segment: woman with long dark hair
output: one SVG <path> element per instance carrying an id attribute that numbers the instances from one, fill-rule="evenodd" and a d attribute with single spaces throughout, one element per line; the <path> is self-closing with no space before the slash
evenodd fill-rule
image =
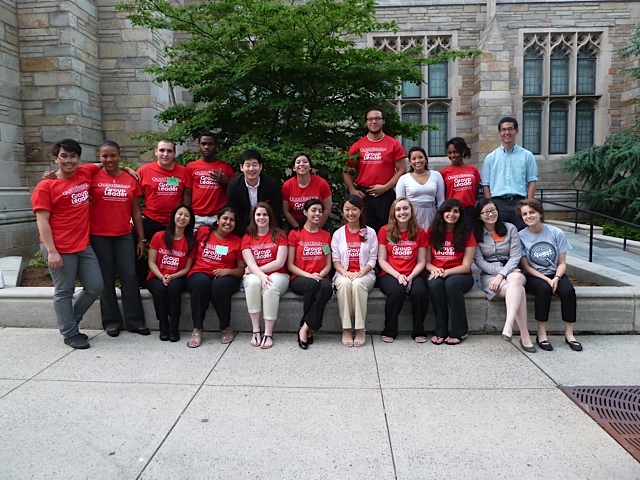
<path id="1" fill-rule="evenodd" d="M 187 288 L 187 276 L 194 262 L 196 251 L 196 245 L 193 232 L 195 220 L 195 216 L 191 207 L 184 204 L 179 204 L 173 209 L 167 229 L 156 233 L 151 240 L 148 260 L 150 273 L 147 278 L 147 287 L 153 297 L 156 314 L 160 327 L 159 340 L 175 342 L 180 341 L 179 326 L 179 321 L 181 313 L 182 294 Z"/>
<path id="2" fill-rule="evenodd" d="M 313 341 L 312 333 L 321 328 L 325 308 L 332 295 L 332 286 L 328 276 L 331 269 L 331 236 L 327 231 L 320 228 L 323 212 L 323 206 L 321 201 L 317 199 L 310 199 L 304 203 L 303 214 L 299 229 L 290 231 L 288 239 L 288 249 L 287 266 L 292 275 L 290 283 L 291 290 L 295 293 L 304 296 L 303 312 L 298 333 L 298 346 L 305 351 Z"/>
<path id="3" fill-rule="evenodd" d="M 435 344 L 459 345 L 468 335 L 468 326 L 464 296 L 472 287 L 474 282 L 471 272 L 476 246 L 475 238 L 466 227 L 462 215 L 462 203 L 456 199 L 447 199 L 439 208 L 431 228 L 427 233 L 428 241 L 426 269 L 429 273 L 428 283 L 430 296 L 434 311 L 435 320 L 435 333 L 431 340 Z M 452 321 L 449 329 L 449 317 Z"/>

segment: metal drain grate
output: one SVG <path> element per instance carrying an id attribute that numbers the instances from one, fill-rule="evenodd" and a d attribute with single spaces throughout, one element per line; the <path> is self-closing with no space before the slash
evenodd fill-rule
<path id="1" fill-rule="evenodd" d="M 640 387 L 561 387 L 562 391 L 588 414 L 640 463 Z"/>

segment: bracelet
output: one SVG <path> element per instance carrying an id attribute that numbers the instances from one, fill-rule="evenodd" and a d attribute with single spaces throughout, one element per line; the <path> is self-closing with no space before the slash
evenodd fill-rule
<path id="1" fill-rule="evenodd" d="M 554 278 L 563 278 L 561 276 L 555 275 Z"/>
<path id="2" fill-rule="evenodd" d="M 142 242 L 145 243 L 148 241 L 144 238 L 140 238 L 139 240 L 138 238 L 138 243 Z"/>

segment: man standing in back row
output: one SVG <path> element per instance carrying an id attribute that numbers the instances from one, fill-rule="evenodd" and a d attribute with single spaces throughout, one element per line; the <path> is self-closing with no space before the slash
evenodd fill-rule
<path id="1" fill-rule="evenodd" d="M 500 220 L 514 224 L 520 230 L 526 227 L 523 221 L 516 213 L 516 208 L 520 200 L 535 197 L 537 181 L 537 167 L 535 159 L 532 153 L 516 144 L 516 138 L 519 131 L 517 119 L 510 117 L 503 117 L 498 124 L 498 130 L 502 145 L 485 157 L 481 174 L 484 198 L 491 198 L 499 212 Z"/>
<path id="2" fill-rule="evenodd" d="M 384 225 L 388 223 L 389 210 L 395 199 L 394 188 L 398 180 L 406 171 L 406 155 L 400 142 L 394 138 L 384 134 L 383 129 L 385 122 L 383 111 L 372 109 L 367 112 L 365 116 L 367 135 L 353 144 L 349 150 L 349 156 L 359 155 L 357 160 L 349 160 L 346 165 L 357 170 L 357 176 L 355 182 L 350 171 L 343 172 L 343 178 L 350 194 L 358 195 L 364 199 L 367 224 L 377 232 Z"/>

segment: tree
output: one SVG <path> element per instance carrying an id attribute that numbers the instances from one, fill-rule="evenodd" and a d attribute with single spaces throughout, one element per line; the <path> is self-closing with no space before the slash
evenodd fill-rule
<path id="1" fill-rule="evenodd" d="M 387 122 L 385 129 L 388 133 L 413 138 L 428 127 L 401 122 L 393 107 L 385 100 L 395 98 L 403 81 L 420 83 L 423 79 L 418 65 L 471 56 L 477 52 L 447 52 L 433 58 L 423 58 L 423 52 L 412 48 L 399 55 L 371 48 L 358 48 L 355 41 L 373 31 L 395 31 L 395 23 L 375 21 L 375 2 L 371 0 L 311 0 L 303 2 L 291 0 L 217 0 L 178 8 L 164 0 L 134 0 L 118 7 L 128 12 L 133 25 L 154 29 L 167 29 L 187 34 L 187 41 L 165 48 L 168 62 L 148 69 L 158 80 L 187 89 L 193 98 L 191 104 L 171 106 L 157 117 L 169 126 L 168 132 L 161 134 L 181 143 L 204 129 L 216 131 L 222 159 L 234 159 L 241 150 L 252 147 L 260 150 L 266 160 L 265 168 L 281 179 L 295 152 L 304 151 L 310 154 L 316 167 L 337 187 L 343 184 L 340 176 L 346 157 L 344 151 L 356 138 L 363 135 L 364 115 L 367 109 L 379 105 L 385 111 Z M 145 137 L 152 141 L 158 135 L 150 134 Z"/>

